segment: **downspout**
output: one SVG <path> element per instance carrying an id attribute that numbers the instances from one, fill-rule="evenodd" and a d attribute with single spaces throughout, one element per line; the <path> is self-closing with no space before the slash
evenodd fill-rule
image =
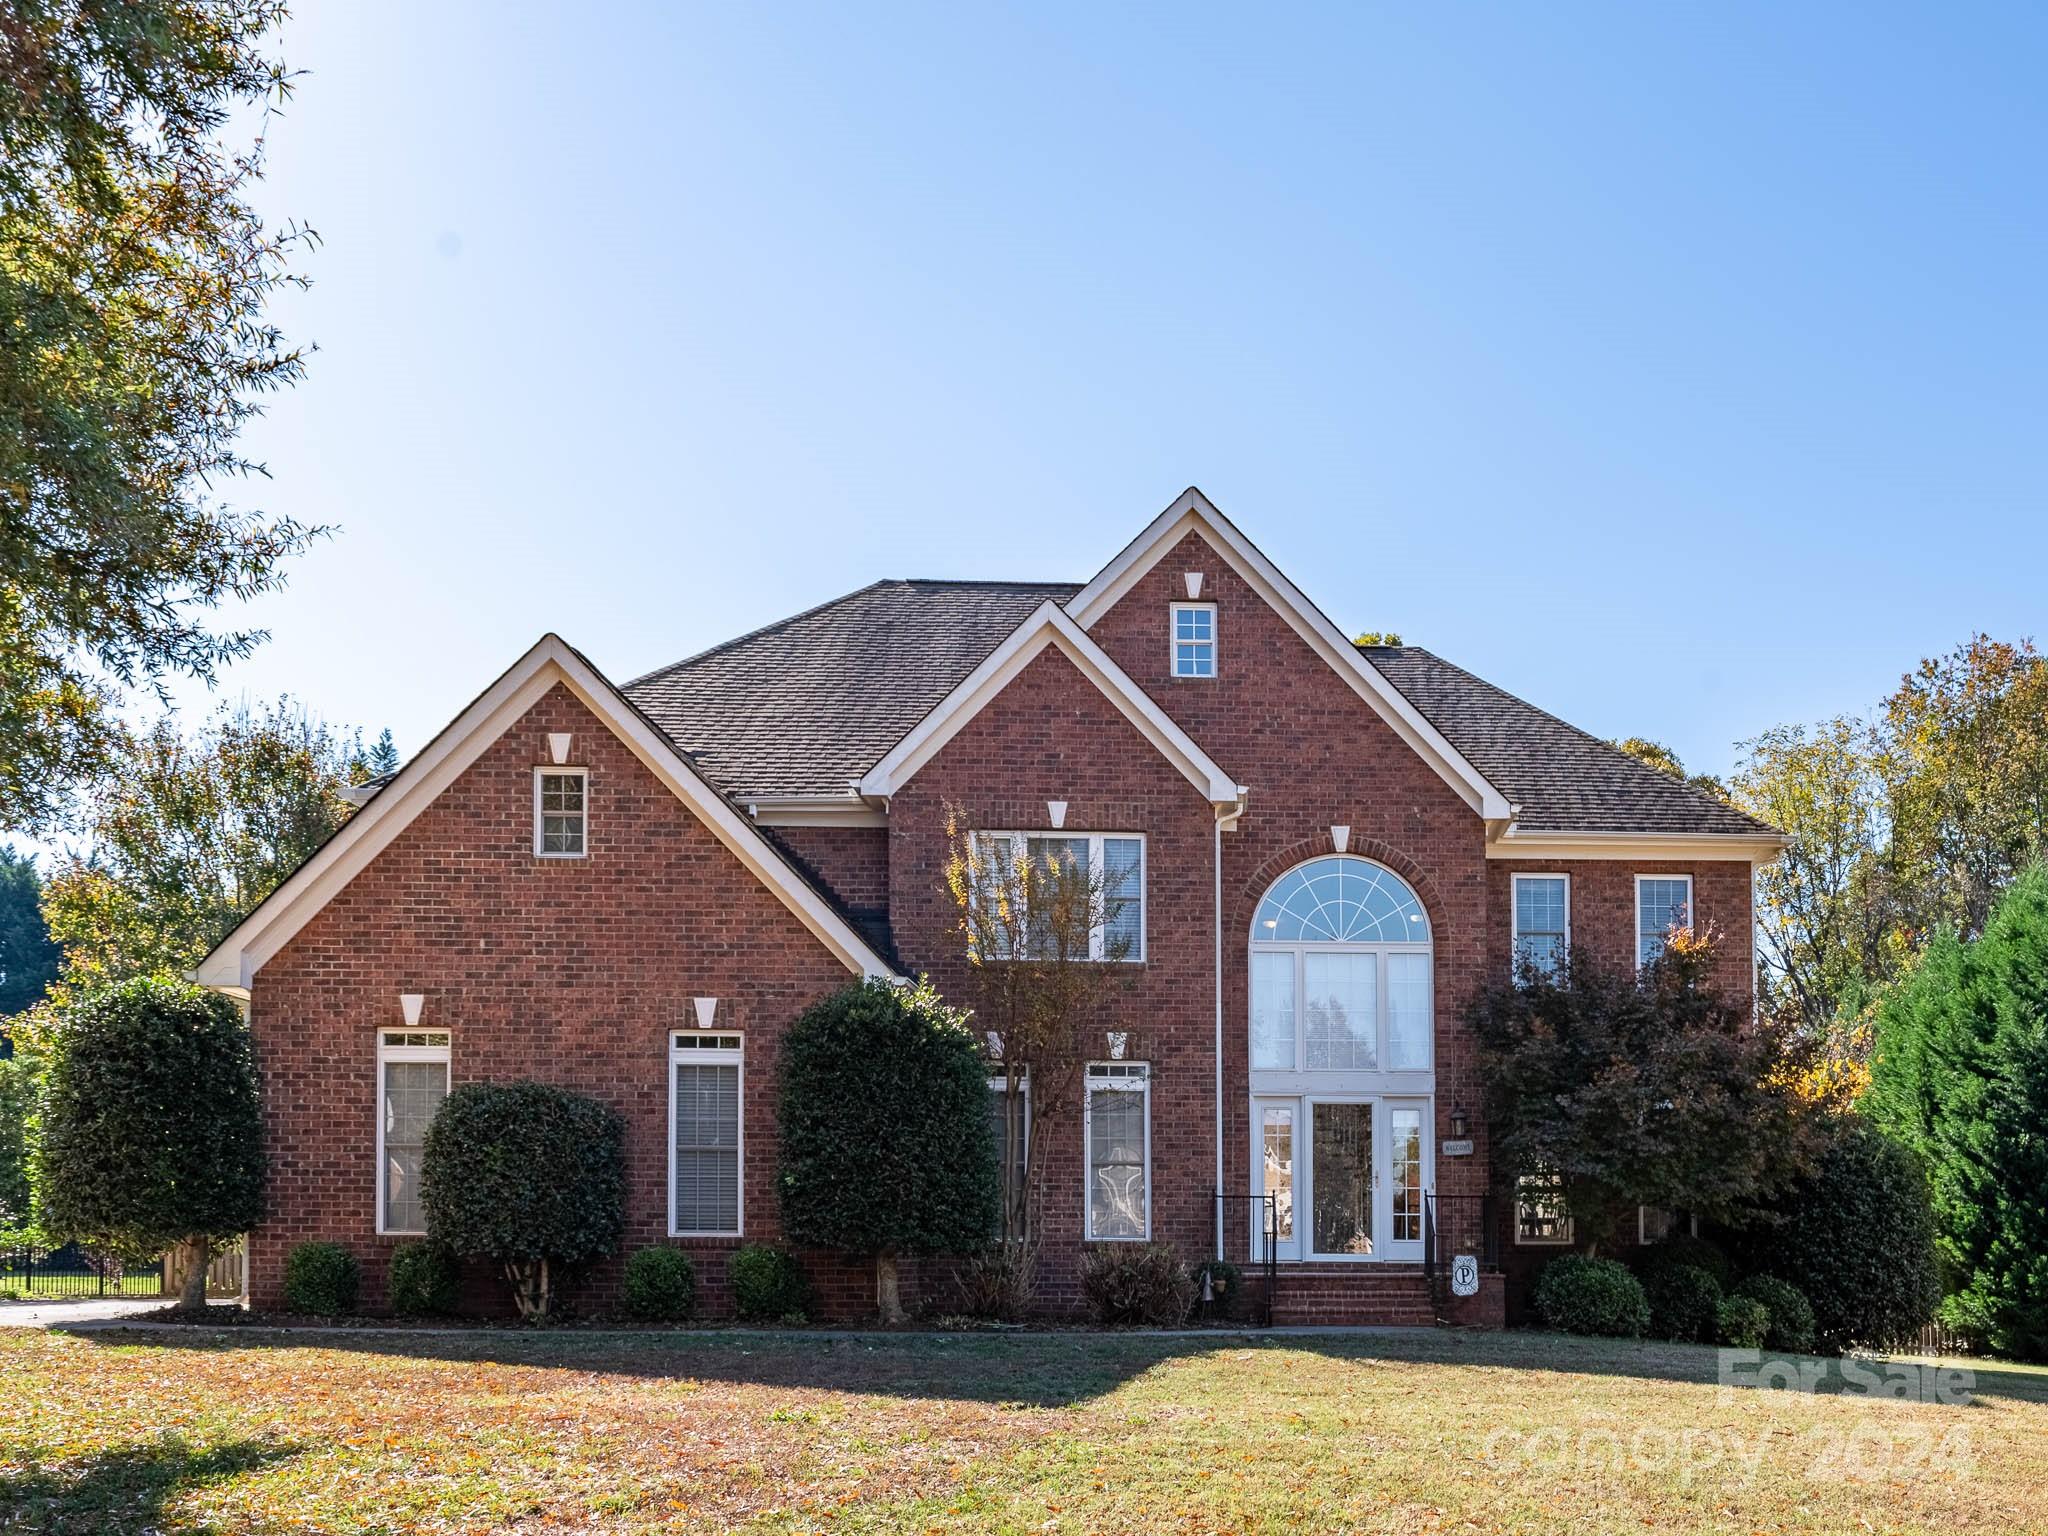
<path id="1" fill-rule="evenodd" d="M 1225 1171 L 1224 1138 L 1223 1001 L 1223 932 L 1222 869 L 1224 813 L 1219 809 L 1215 818 L 1213 867 L 1214 885 L 1214 1070 L 1215 1124 L 1215 1259 L 1225 1260 L 1225 1203 L 1223 1198 Z"/>

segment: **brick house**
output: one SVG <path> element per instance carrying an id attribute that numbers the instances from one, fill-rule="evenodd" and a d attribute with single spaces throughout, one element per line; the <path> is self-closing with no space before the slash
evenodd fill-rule
<path id="1" fill-rule="evenodd" d="M 943 881 L 946 805 L 989 834 L 1049 839 L 1121 881 L 1132 968 L 1069 1122 L 1045 1125 L 1044 1286 L 1051 1305 L 1070 1306 L 1085 1245 L 1149 1238 L 1243 1263 L 1264 1250 L 1256 1209 L 1276 1220 L 1281 1319 L 1421 1322 L 1437 1311 L 1497 1323 L 1569 1224 L 1537 1188 L 1484 1200 L 1493 1183 L 1463 1008 L 1521 950 L 1636 963 L 1681 919 L 1722 929 L 1726 986 L 1750 990 L 1751 870 L 1783 843 L 1772 830 L 1415 646 L 1355 646 L 1199 492 L 1190 488 L 1085 585 L 886 580 L 618 687 L 558 638 L 548 635 L 472 703 L 206 959 L 197 978 L 246 998 L 262 1074 L 271 1168 L 268 1220 L 248 1240 L 251 1297 L 275 1305 L 285 1251 L 316 1236 L 351 1246 L 376 1302 L 391 1247 L 420 1226 L 416 1181 L 422 1129 L 451 1080 L 541 1078 L 605 1099 L 628 1122 L 628 1248 L 672 1242 L 694 1253 L 707 1308 L 725 1306 L 724 1256 L 743 1241 L 777 1238 L 775 1092 L 778 1036 L 802 1007 L 856 976 L 920 974 L 964 999 L 968 969 Z M 853 1316 L 872 1305 L 864 1267 L 806 1255 L 828 1312 Z M 1459 1252 L 1486 1259 L 1476 1296 L 1450 1297 L 1442 1266 Z M 943 1277 L 911 1268 L 904 1295 L 939 1297 Z M 616 1284 L 616 1262 L 587 1278 L 599 1299 Z M 1643 1212 L 1646 1236 L 1672 1218 Z"/>

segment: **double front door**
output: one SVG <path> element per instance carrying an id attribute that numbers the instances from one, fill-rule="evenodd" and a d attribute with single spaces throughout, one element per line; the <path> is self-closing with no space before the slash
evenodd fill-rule
<path id="1" fill-rule="evenodd" d="M 1423 1194 L 1428 1178 L 1428 1100 L 1385 1097 L 1261 1096 L 1253 1099 L 1253 1188 L 1272 1197 L 1278 1232 L 1274 1253 L 1279 1260 L 1368 1260 L 1417 1262 L 1422 1258 Z M 1253 1259 L 1265 1257 L 1265 1235 L 1255 1230 L 1252 1239 Z"/>

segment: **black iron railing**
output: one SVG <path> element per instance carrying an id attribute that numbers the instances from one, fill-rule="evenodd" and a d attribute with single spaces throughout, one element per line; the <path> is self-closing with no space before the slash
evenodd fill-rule
<path id="1" fill-rule="evenodd" d="M 1248 1218 L 1259 1237 L 1257 1251 L 1261 1256 L 1246 1270 L 1247 1274 L 1257 1274 L 1261 1280 L 1256 1315 L 1257 1326 L 1271 1327 L 1273 1319 L 1274 1299 L 1278 1272 L 1277 1255 L 1278 1209 L 1277 1197 L 1271 1193 L 1228 1194 L 1220 1191 L 1211 1191 L 1217 1207 L 1220 1227 L 1227 1232 L 1229 1224 L 1222 1219 L 1230 1202 L 1245 1202 L 1249 1204 Z"/>
<path id="2" fill-rule="evenodd" d="M 155 1266 L 124 1267 L 118 1259 L 103 1258 L 71 1244 L 55 1249 L 22 1248 L 0 1251 L 0 1297 L 76 1297 L 155 1296 L 162 1293 L 161 1271 Z"/>
<path id="3" fill-rule="evenodd" d="M 1424 1191 L 1423 1261 L 1425 1278 L 1439 1322 L 1447 1321 L 1452 1294 L 1451 1266 L 1459 1255 L 1472 1255 L 1482 1273 L 1499 1268 L 1499 1238 L 1495 1199 L 1491 1193 L 1455 1194 Z"/>

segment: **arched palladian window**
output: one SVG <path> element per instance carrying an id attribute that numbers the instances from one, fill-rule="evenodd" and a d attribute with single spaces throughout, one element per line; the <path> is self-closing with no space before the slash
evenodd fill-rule
<path id="1" fill-rule="evenodd" d="M 1334 855 L 1317 858 L 1286 873 L 1270 888 L 1256 911 L 1251 939 L 1252 1065 L 1253 1071 L 1368 1073 L 1429 1071 L 1433 1028 L 1430 923 L 1413 890 L 1390 869 L 1358 856 Z"/>

